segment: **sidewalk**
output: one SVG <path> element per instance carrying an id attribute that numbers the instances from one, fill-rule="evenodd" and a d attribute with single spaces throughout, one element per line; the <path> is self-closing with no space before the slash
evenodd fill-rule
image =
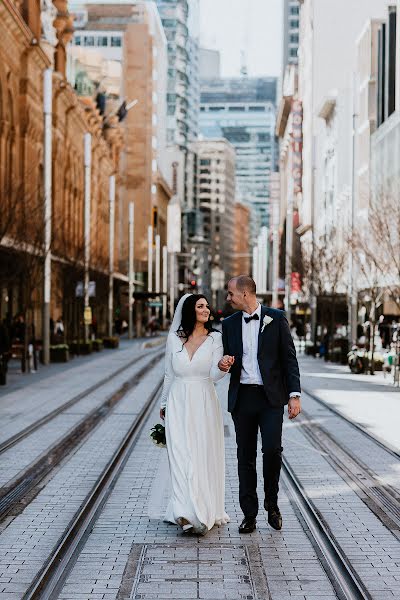
<path id="1" fill-rule="evenodd" d="M 322 399 L 345 416 L 364 428 L 384 443 L 400 453 L 400 433 L 398 425 L 400 421 L 400 389 L 393 386 L 391 376 L 384 377 L 380 372 L 373 376 L 352 374 L 347 366 L 326 363 L 321 359 L 299 355 L 302 387 L 304 392 L 309 392 Z"/>
<path id="2" fill-rule="evenodd" d="M 19 360 L 14 359 L 10 361 L 7 376 L 7 384 L 4 386 L 0 386 L 0 405 L 3 396 L 7 395 L 12 392 L 23 389 L 48 378 L 85 365 L 89 366 L 92 363 L 109 356 L 113 356 L 117 353 L 123 352 L 129 348 L 133 349 L 149 342 L 160 339 L 159 338 L 143 338 L 130 340 L 127 338 L 120 338 L 120 345 L 118 349 L 104 349 L 99 353 L 95 352 L 86 356 L 73 357 L 66 363 L 52 363 L 48 365 L 39 364 L 38 369 L 35 373 L 21 373 L 21 364 Z"/>

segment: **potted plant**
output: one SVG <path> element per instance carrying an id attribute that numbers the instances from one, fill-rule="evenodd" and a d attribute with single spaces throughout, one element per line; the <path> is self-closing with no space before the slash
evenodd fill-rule
<path id="1" fill-rule="evenodd" d="M 104 349 L 103 340 L 101 339 L 96 339 L 92 341 L 92 347 L 93 351 L 98 352 L 99 352 Z"/>
<path id="2" fill-rule="evenodd" d="M 69 360 L 69 346 L 66 344 L 60 344 L 56 345 L 51 345 L 50 348 L 50 362 L 68 362 Z"/>
<path id="3" fill-rule="evenodd" d="M 119 338 L 114 336 L 112 337 L 107 337 L 103 338 L 103 342 L 104 348 L 109 348 L 114 349 L 119 347 Z"/>
<path id="4" fill-rule="evenodd" d="M 87 355 L 91 353 L 92 351 L 92 342 L 90 341 L 78 340 L 74 340 L 70 345 L 70 349 L 73 354 L 80 355 Z"/>

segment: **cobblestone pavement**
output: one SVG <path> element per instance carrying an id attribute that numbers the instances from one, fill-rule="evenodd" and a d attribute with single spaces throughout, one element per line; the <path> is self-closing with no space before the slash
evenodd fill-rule
<path id="1" fill-rule="evenodd" d="M 226 509 L 232 520 L 228 525 L 216 527 L 204 537 L 182 535 L 179 528 L 162 520 L 169 492 L 168 454 L 152 445 L 148 436 L 151 425 L 158 421 L 158 407 L 155 407 L 143 430 L 127 463 L 85 544 L 58 597 L 64 600 L 137 599 L 284 600 L 331 600 L 343 597 L 329 577 L 326 563 L 282 477 L 280 504 L 284 522 L 283 531 L 277 532 L 269 527 L 264 510 L 260 510 L 256 531 L 250 535 L 239 535 L 238 528 L 242 515 L 239 507 L 235 439 L 230 417 L 225 411 L 226 473 Z M 371 511 L 361 491 L 341 473 L 337 472 L 326 454 L 314 444 L 303 425 L 322 427 L 339 446 L 367 468 L 371 475 L 400 494 L 400 461 L 370 438 L 305 393 L 303 403 L 306 417 L 290 423 L 285 416 L 283 455 L 349 563 L 355 576 L 362 582 L 372 600 L 400 599 L 400 553 L 399 530 Z M 21 598 L 53 546 L 95 481 L 131 422 L 161 378 L 163 365 L 159 364 L 143 378 L 138 387 L 127 394 L 114 410 L 57 470 L 46 486 L 26 508 L 4 528 L 0 536 L 0 599 Z M 400 396 L 390 390 L 386 395 L 379 384 L 347 377 L 346 371 L 302 356 L 301 361 L 304 385 L 311 393 L 322 396 L 344 412 L 355 393 L 369 394 L 368 403 L 373 406 L 373 393 L 380 404 L 387 397 L 400 400 Z M 222 404 L 225 408 L 228 377 L 217 385 Z M 388 424 L 388 438 L 392 439 L 392 425 Z M 339 389 L 342 405 L 335 404 Z M 365 426 L 365 412 L 359 422 Z M 261 479 L 259 494 L 262 500 Z M 260 455 L 258 468 L 261 475 Z"/>

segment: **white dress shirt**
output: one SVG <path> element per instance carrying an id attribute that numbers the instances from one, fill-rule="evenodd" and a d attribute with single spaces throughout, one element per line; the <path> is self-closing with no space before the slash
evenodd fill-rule
<path id="1" fill-rule="evenodd" d="M 242 316 L 242 331 L 243 347 L 242 368 L 240 380 L 240 383 L 245 384 L 252 384 L 263 385 L 263 383 L 257 357 L 258 351 L 258 338 L 260 329 L 261 309 L 261 305 L 258 304 L 257 309 L 250 315 L 243 311 Z M 259 320 L 253 319 L 247 324 L 244 317 L 249 317 L 257 313 Z"/>
<path id="2" fill-rule="evenodd" d="M 242 368 L 240 380 L 240 383 L 245 384 L 250 384 L 263 385 L 263 383 L 257 357 L 258 353 L 258 337 L 260 333 L 261 309 L 261 305 L 258 304 L 257 308 L 251 315 L 243 311 L 242 314 L 242 333 L 243 347 Z M 250 322 L 246 323 L 245 318 L 255 315 L 256 313 L 260 319 L 252 319 Z M 300 397 L 299 392 L 290 392 L 288 397 Z"/>

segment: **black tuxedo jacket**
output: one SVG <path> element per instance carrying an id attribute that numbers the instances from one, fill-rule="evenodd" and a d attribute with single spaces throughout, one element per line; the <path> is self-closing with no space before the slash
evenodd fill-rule
<path id="1" fill-rule="evenodd" d="M 258 352 L 257 356 L 264 387 L 268 400 L 272 406 L 282 406 L 288 403 L 290 392 L 301 392 L 299 369 L 294 345 L 287 319 L 282 311 L 266 307 L 262 305 L 261 310 L 260 328 L 258 340 Z M 235 362 L 231 368 L 231 376 L 228 397 L 228 409 L 231 414 L 234 410 L 238 394 L 242 367 L 243 348 L 242 331 L 242 310 L 223 320 L 222 327 L 224 354 L 235 356 Z M 263 319 L 267 315 L 273 319 L 264 329 L 262 333 Z"/>

